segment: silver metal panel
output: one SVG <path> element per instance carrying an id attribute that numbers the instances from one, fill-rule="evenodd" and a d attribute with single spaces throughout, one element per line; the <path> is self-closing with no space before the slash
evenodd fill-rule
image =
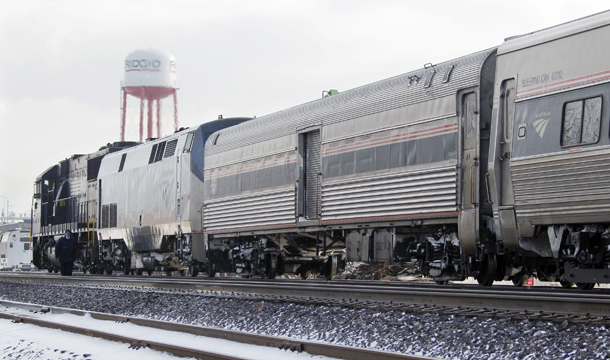
<path id="1" fill-rule="evenodd" d="M 458 234 L 463 251 L 467 254 L 476 254 L 477 241 L 476 240 L 478 237 L 478 228 L 476 225 L 478 220 L 477 217 L 477 211 L 473 209 L 461 211 L 459 216 L 460 220 L 458 229 L 459 233 Z"/>
<path id="2" fill-rule="evenodd" d="M 352 231 L 347 234 L 346 239 L 346 255 L 348 261 L 369 261 L 370 234 L 366 232 L 356 231 Z"/>
<path id="3" fill-rule="evenodd" d="M 212 231 L 218 229 L 227 229 L 264 226 L 294 223 L 295 219 L 294 211 L 295 207 L 295 190 L 293 186 L 281 189 L 267 192 L 252 193 L 242 196 L 232 197 L 206 202 L 204 209 L 204 226 L 205 230 Z"/>
<path id="4" fill-rule="evenodd" d="M 322 189 L 322 217 L 324 221 L 347 219 L 358 219 L 404 215 L 409 216 L 420 214 L 443 213 L 453 213 L 457 211 L 456 196 L 456 167 L 453 165 L 391 174 L 328 182 L 323 182 Z"/>
<path id="5" fill-rule="evenodd" d="M 520 250 L 521 246 L 519 243 L 519 236 L 517 232 L 515 213 L 514 209 L 510 208 L 502 209 L 498 210 L 499 216 L 499 221 L 501 230 L 502 238 L 504 244 L 508 249 L 515 250 Z"/>
<path id="6" fill-rule="evenodd" d="M 556 220 L 571 217 L 585 215 L 591 220 L 591 216 L 610 218 L 610 148 L 594 149 L 577 152 L 565 152 L 526 159 L 513 159 L 512 165 L 512 177 L 514 189 L 515 207 L 517 218 L 530 220 L 532 224 L 544 224 L 548 218 L 552 217 Z"/>
<path id="7" fill-rule="evenodd" d="M 393 250 L 394 235 L 390 232 L 386 230 L 379 230 L 374 233 L 374 260 L 380 262 L 391 261 L 393 258 L 392 250 Z"/>
<path id="8" fill-rule="evenodd" d="M 110 215 L 110 209 L 116 209 L 117 224 L 107 222 L 108 228 L 97 229 L 99 236 L 104 239 L 124 239 L 129 249 L 142 250 L 158 249 L 164 236 L 174 235 L 180 232 L 187 233 L 191 231 L 190 215 L 199 228 L 198 213 L 184 210 L 184 205 L 188 206 L 191 195 L 196 200 L 201 196 L 202 182 L 194 176 L 187 176 L 186 187 L 182 188 L 183 172 L 189 174 L 190 166 L 190 155 L 182 152 L 188 132 L 183 131 L 161 139 L 148 142 L 144 144 L 107 155 L 102 160 L 98 177 L 102 184 L 101 198 L 97 200 L 102 208 L 107 207 Z M 171 148 L 165 147 L 166 156 L 155 162 L 149 163 L 152 146 L 163 142 L 171 143 Z M 121 172 L 118 171 L 122 155 L 126 154 L 124 166 Z"/>
<path id="9" fill-rule="evenodd" d="M 435 99 L 454 95 L 459 89 L 478 85 L 481 66 L 485 60 L 495 49 L 489 49 L 443 63 L 437 64 L 434 68 L 422 69 L 380 81 L 269 115 L 261 117 L 221 131 L 217 145 L 206 144 L 206 157 L 233 149 L 296 133 L 298 129 L 320 124 L 324 126 L 404 107 L 415 104 L 429 102 Z M 450 82 L 442 83 L 442 76 L 434 76 L 430 89 L 424 89 L 424 80 L 433 70 L 442 73 L 449 67 L 453 67 Z"/>
<path id="10" fill-rule="evenodd" d="M 610 11 L 605 11 L 600 13 L 587 16 L 583 18 L 547 28 L 531 33 L 510 38 L 503 44 L 499 47 L 498 52 L 499 55 L 538 45 L 564 37 L 587 31 L 610 24 Z"/>

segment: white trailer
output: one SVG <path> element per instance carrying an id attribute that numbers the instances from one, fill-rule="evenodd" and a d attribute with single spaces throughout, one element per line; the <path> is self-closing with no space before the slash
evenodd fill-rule
<path id="1" fill-rule="evenodd" d="M 32 254 L 29 231 L 25 230 L 17 229 L 16 230 L 5 232 L 0 235 L 0 269 L 18 268 L 23 270 L 31 268 Z"/>

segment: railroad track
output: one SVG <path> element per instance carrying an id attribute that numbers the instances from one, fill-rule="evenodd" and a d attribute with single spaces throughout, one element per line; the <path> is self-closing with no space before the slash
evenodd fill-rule
<path id="1" fill-rule="evenodd" d="M 358 307 L 385 307 L 410 311 L 433 311 L 469 315 L 503 316 L 521 318 L 542 318 L 550 320 L 591 321 L 601 323 L 610 323 L 610 291 L 603 289 L 585 292 L 574 289 L 567 289 L 548 287 L 534 287 L 520 288 L 505 286 L 486 287 L 461 285 L 440 286 L 428 283 L 408 283 L 361 281 L 308 281 L 252 279 L 247 280 L 232 278 L 186 278 L 148 277 L 112 276 L 83 276 L 63 277 L 45 274 L 27 273 L 0 273 L 0 280 L 17 280 L 90 285 L 110 285 L 159 288 L 164 289 L 199 290 L 254 294 L 274 300 L 295 302 L 318 303 Z"/>
<path id="2" fill-rule="evenodd" d="M 434 360 L 428 357 L 415 356 L 376 350 L 306 341 L 294 340 L 280 338 L 243 332 L 211 328 L 163 321 L 114 315 L 103 313 L 37 305 L 10 301 L 0 301 L 0 306 L 7 308 L 15 308 L 28 310 L 36 313 L 69 314 L 80 316 L 87 315 L 96 320 L 109 321 L 120 323 L 128 322 L 143 327 L 178 332 L 211 338 L 227 340 L 244 344 L 271 347 L 288 351 L 304 352 L 310 355 L 317 355 L 340 359 L 367 360 L 373 359 L 384 360 Z M 129 344 L 134 348 L 146 347 L 181 357 L 217 360 L 237 360 L 250 359 L 251 357 L 236 356 L 184 346 L 118 334 L 114 332 L 102 331 L 86 327 L 69 325 L 56 321 L 40 319 L 41 317 L 27 316 L 0 311 L 0 318 L 9 319 L 14 322 L 27 323 L 35 325 Z"/>

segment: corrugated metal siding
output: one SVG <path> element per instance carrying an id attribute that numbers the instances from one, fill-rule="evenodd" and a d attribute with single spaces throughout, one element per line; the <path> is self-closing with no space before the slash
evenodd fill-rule
<path id="1" fill-rule="evenodd" d="M 210 231 L 218 229 L 224 229 L 265 226 L 291 223 L 295 223 L 295 187 L 291 187 L 269 192 L 263 192 L 236 197 L 225 198 L 221 200 L 207 202 L 204 211 L 204 229 Z"/>
<path id="2" fill-rule="evenodd" d="M 610 213 L 610 149 L 581 153 L 572 153 L 547 156 L 542 158 L 526 160 L 513 159 L 511 168 L 515 203 L 515 208 L 518 216 L 528 217 L 591 213 Z"/>
<path id="3" fill-rule="evenodd" d="M 456 212 L 457 208 L 456 195 L 457 176 L 456 165 L 416 171 L 411 171 L 383 176 L 378 176 L 333 182 L 324 182 L 322 192 L 322 213 L 324 221 L 347 219 L 367 218 L 385 216 Z"/>
<path id="4" fill-rule="evenodd" d="M 496 49 L 494 48 L 436 65 L 434 68 L 422 69 L 384 80 L 301 105 L 276 113 L 258 118 L 221 131 L 218 143 L 214 147 L 209 141 L 206 145 L 206 156 L 295 133 L 297 129 L 316 124 L 326 125 L 390 110 L 455 94 L 458 89 L 478 85 L 481 66 L 485 59 Z M 430 88 L 424 88 L 424 83 L 428 73 L 436 71 Z M 450 66 L 454 66 L 448 83 L 442 83 L 444 73 Z M 415 77 L 420 79 L 415 83 Z"/>

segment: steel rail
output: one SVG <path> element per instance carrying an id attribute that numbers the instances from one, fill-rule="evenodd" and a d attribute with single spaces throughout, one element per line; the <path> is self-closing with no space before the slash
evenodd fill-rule
<path id="1" fill-rule="evenodd" d="M 368 281 L 296 281 L 251 279 L 247 280 L 220 278 L 182 278 L 178 282 L 176 278 L 160 277 L 94 276 L 83 276 L 63 277 L 41 274 L 10 274 L 0 274 L 0 279 L 29 280 L 62 283 L 109 285 L 159 288 L 164 289 L 201 290 L 224 292 L 234 292 L 276 296 L 325 299 L 333 301 L 372 302 L 381 302 L 405 305 L 419 305 L 490 310 L 523 311 L 570 315 L 593 316 L 608 316 L 610 312 L 610 291 L 579 291 L 575 289 L 569 289 L 533 287 L 521 288 L 496 286 L 488 287 L 458 285 L 454 286 L 441 286 L 430 284 L 396 283 Z"/>
<path id="2" fill-rule="evenodd" d="M 41 311 L 46 309 L 55 314 L 69 314 L 81 316 L 88 314 L 94 319 L 118 322 L 128 322 L 141 326 L 158 329 L 227 340 L 246 344 L 270 347 L 308 353 L 309 354 L 341 359 L 364 360 L 434 360 L 433 358 L 383 351 L 301 340 L 294 340 L 231 330 L 220 329 L 148 319 L 115 315 L 111 314 L 48 306 L 0 300 L 0 305 L 6 307 L 14 307 L 34 311 Z M 190 348 L 128 337 L 115 334 L 18 315 L 0 312 L 0 317 L 18 322 L 27 323 L 48 328 L 57 329 L 118 342 L 128 343 L 135 347 L 148 347 L 154 350 L 167 352 L 180 357 L 192 357 L 200 359 L 225 360 L 242 360 L 246 358 L 231 356 Z"/>

